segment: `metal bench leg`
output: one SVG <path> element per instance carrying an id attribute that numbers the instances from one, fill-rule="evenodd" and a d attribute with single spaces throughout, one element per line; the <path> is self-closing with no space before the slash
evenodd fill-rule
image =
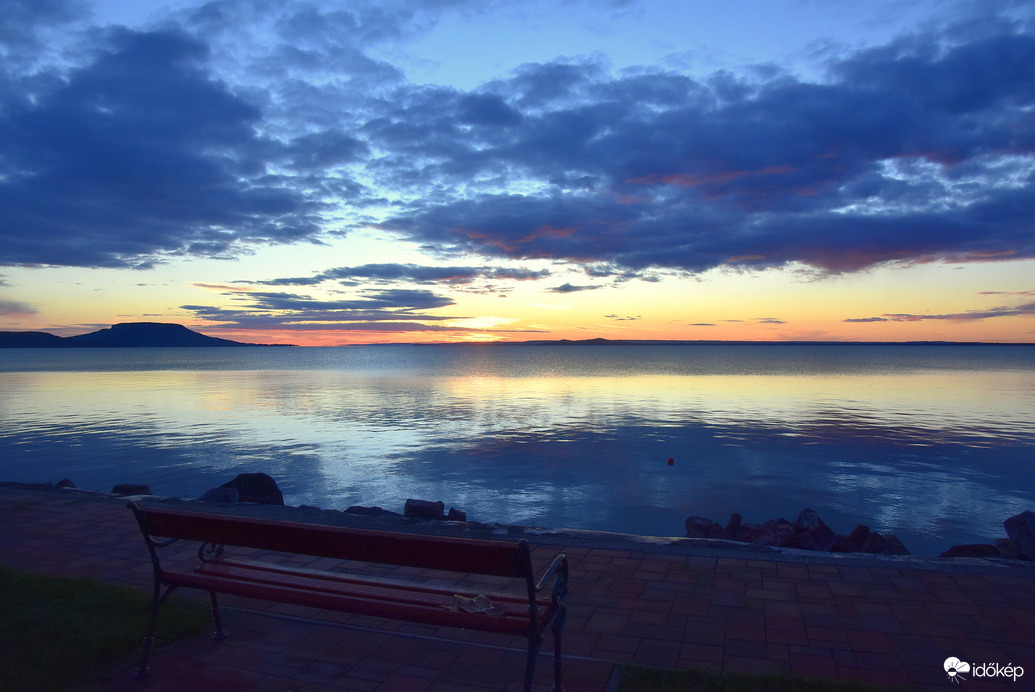
<path id="1" fill-rule="evenodd" d="M 526 666 L 526 671 L 524 687 L 524 692 L 531 692 L 533 678 L 536 661 L 541 643 L 541 638 L 534 638 L 530 637 L 527 653 Z"/>
<path id="2" fill-rule="evenodd" d="M 210 591 L 210 594 L 212 606 L 212 611 L 216 627 L 215 640 L 220 641 L 227 638 L 227 632 L 223 629 L 220 611 L 218 603 L 217 595 L 215 591 Z"/>
<path id="3" fill-rule="evenodd" d="M 156 583 L 154 589 L 154 593 L 152 606 L 147 633 L 143 641 L 143 651 L 139 668 L 134 677 L 141 680 L 146 678 L 149 673 L 148 661 L 150 653 L 154 643 L 154 637 L 159 609 L 169 595 L 177 587 L 173 586 L 168 587 L 164 594 L 162 594 L 160 584 Z"/>
<path id="4" fill-rule="evenodd" d="M 566 607 L 562 606 L 553 625 L 554 661 L 554 685 L 553 692 L 563 692 L 562 681 L 562 632 L 565 621 L 566 613 Z"/>
<path id="5" fill-rule="evenodd" d="M 143 641 L 143 651 L 140 663 L 140 667 L 134 677 L 139 680 L 145 679 L 149 673 L 148 663 L 150 651 L 154 642 L 154 633 L 159 605 L 156 601 L 152 607 L 147 633 Z"/>

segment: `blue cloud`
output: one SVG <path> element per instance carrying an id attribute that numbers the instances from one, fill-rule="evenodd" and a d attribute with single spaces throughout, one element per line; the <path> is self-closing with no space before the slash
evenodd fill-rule
<path id="1" fill-rule="evenodd" d="M 264 161 L 271 153 L 270 143 L 255 135 L 262 112 L 207 76 L 201 66 L 208 52 L 205 46 L 181 32 L 139 33 L 121 29 L 110 34 L 108 47 L 90 64 L 29 98 L 8 102 L 0 112 L 0 141 L 4 141 L 0 166 L 0 262 L 7 264 L 49 264 L 83 266 L 130 266 L 148 263 L 170 254 L 220 255 L 233 252 L 238 243 L 254 241 L 291 242 L 315 238 L 319 231 L 319 208 L 307 199 L 305 192 L 268 175 Z"/>
<path id="2" fill-rule="evenodd" d="M 159 31 L 91 30 L 91 48 L 78 47 L 79 64 L 49 65 L 39 44 L 26 44 L 29 56 L 0 74 L 0 265 L 144 266 L 182 255 L 232 257 L 254 244 L 312 242 L 371 224 L 443 253 L 466 252 L 484 257 L 577 261 L 594 277 L 649 278 L 655 267 L 697 273 L 718 267 L 765 268 L 804 264 L 828 272 L 851 272 L 886 263 L 1035 258 L 1035 129 L 1030 124 L 1035 102 L 1035 42 L 1028 13 L 1014 8 L 1015 21 L 989 13 L 985 21 L 907 36 L 885 46 L 844 54 L 829 62 L 826 78 L 807 80 L 773 69 L 695 77 L 649 66 L 613 74 L 603 58 L 526 64 L 474 90 L 406 83 L 402 69 L 374 56 L 374 49 L 414 35 L 435 19 L 435 6 L 404 2 L 324 10 L 311 3 L 283 3 L 263 14 L 240 0 L 221 0 L 172 15 Z M 311 285 L 328 280 L 454 284 L 508 277 L 481 266 L 438 268 L 387 263 L 338 269 L 310 277 L 270 279 L 269 285 Z M 79 15 L 72 5 L 18 1 L 0 10 L 0 36 L 64 25 Z"/>

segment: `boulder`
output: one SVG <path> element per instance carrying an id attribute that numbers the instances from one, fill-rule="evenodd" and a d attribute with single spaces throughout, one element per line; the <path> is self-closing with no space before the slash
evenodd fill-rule
<path id="1" fill-rule="evenodd" d="M 846 536 L 837 536 L 831 548 L 832 552 L 846 552 L 850 553 L 859 552 L 863 552 L 870 534 L 870 529 L 863 525 L 858 525 Z"/>
<path id="2" fill-rule="evenodd" d="M 731 540 L 731 537 L 722 525 L 717 522 L 714 522 L 708 532 L 707 538 L 727 540 Z"/>
<path id="3" fill-rule="evenodd" d="M 1006 538 L 1001 538 L 995 540 L 995 545 L 999 553 L 1000 557 L 1008 559 L 1020 559 L 1020 557 L 1016 547 L 1010 539 Z"/>
<path id="4" fill-rule="evenodd" d="M 741 523 L 736 532 L 735 539 L 743 542 L 754 543 L 756 539 L 762 534 L 763 529 L 761 524 L 753 523 Z"/>
<path id="5" fill-rule="evenodd" d="M 742 523 L 742 518 L 741 514 L 735 512 L 731 514 L 730 518 L 725 527 L 725 532 L 731 537 L 736 536 Z"/>
<path id="6" fill-rule="evenodd" d="M 147 486 L 138 484 L 117 484 L 112 488 L 111 493 L 117 495 L 152 495 L 151 489 Z"/>
<path id="7" fill-rule="evenodd" d="M 212 502 L 235 503 L 239 502 L 239 493 L 237 488 L 229 487 L 220 487 L 208 490 L 198 499 L 203 502 Z"/>
<path id="8" fill-rule="evenodd" d="M 753 523 L 741 523 L 737 529 L 735 536 L 730 536 L 727 532 L 727 536 L 739 541 L 760 545 L 766 545 L 778 547 L 788 547 L 794 535 L 793 525 L 784 518 L 767 521 L 761 524 Z"/>
<path id="9" fill-rule="evenodd" d="M 883 537 L 887 546 L 884 552 L 885 554 L 896 555 L 910 555 L 910 553 L 901 541 L 893 534 L 883 534 Z"/>
<path id="10" fill-rule="evenodd" d="M 964 545 L 954 545 L 948 550 L 938 556 L 944 558 L 961 557 L 999 557 L 999 551 L 994 545 L 986 544 L 966 544 Z"/>
<path id="11" fill-rule="evenodd" d="M 445 519 L 444 508 L 444 503 L 440 501 L 433 502 L 424 500 L 414 499 L 407 499 L 404 506 L 404 516 L 412 518 L 432 519 L 436 519 L 440 520 Z"/>
<path id="12" fill-rule="evenodd" d="M 845 535 L 837 534 L 829 549 L 830 552 L 845 553 L 858 552 L 858 550 Z"/>
<path id="13" fill-rule="evenodd" d="M 835 532 L 820 520 L 814 527 L 806 530 L 794 536 L 791 547 L 807 550 L 820 551 L 829 551 L 833 545 L 836 537 Z"/>
<path id="14" fill-rule="evenodd" d="M 861 549 L 865 544 L 871 532 L 871 530 L 867 526 L 859 524 L 848 534 L 848 539 L 858 546 Z"/>
<path id="15" fill-rule="evenodd" d="M 446 516 L 446 519 L 450 521 L 467 522 L 467 516 L 465 512 L 456 509 L 451 507 L 449 511 Z"/>
<path id="16" fill-rule="evenodd" d="M 395 516 L 400 516 L 398 513 L 387 510 L 377 506 L 370 507 L 356 506 L 350 506 L 343 512 L 363 516 L 382 516 L 386 515 Z"/>
<path id="17" fill-rule="evenodd" d="M 794 524 L 783 518 L 766 521 L 762 525 L 762 532 L 751 542 L 776 547 L 788 547 L 794 538 Z"/>
<path id="18" fill-rule="evenodd" d="M 1019 557 L 1024 560 L 1035 560 L 1035 512 L 1026 511 L 1003 521 L 1008 536 L 1014 545 Z"/>
<path id="19" fill-rule="evenodd" d="M 283 494 L 276 483 L 270 476 L 264 473 L 243 473 L 219 487 L 237 489 L 238 501 L 274 505 L 284 506 Z"/>
<path id="20" fill-rule="evenodd" d="M 886 552 L 887 548 L 887 543 L 882 534 L 871 532 L 867 535 L 861 552 L 873 554 L 880 554 Z"/>
<path id="21" fill-rule="evenodd" d="M 815 529 L 818 525 L 823 523 L 819 518 L 816 512 L 809 508 L 803 508 L 794 522 L 794 526 L 797 533 L 803 533 L 809 530 Z"/>
<path id="22" fill-rule="evenodd" d="M 707 538 L 715 523 L 708 518 L 696 516 L 692 516 L 685 519 L 686 537 L 691 538 Z"/>
<path id="23" fill-rule="evenodd" d="M 66 478 L 59 481 L 55 486 L 59 488 L 63 488 L 76 489 L 74 482 Z"/>

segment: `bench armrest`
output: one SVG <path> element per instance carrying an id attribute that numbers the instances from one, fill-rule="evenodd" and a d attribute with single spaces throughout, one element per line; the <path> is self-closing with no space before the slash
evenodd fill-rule
<path id="1" fill-rule="evenodd" d="M 551 564 L 539 579 L 535 586 L 535 590 L 537 593 L 543 590 L 548 580 L 557 573 L 554 588 L 555 595 L 558 590 L 558 586 L 562 584 L 565 594 L 568 577 L 568 566 L 566 557 L 563 553 L 556 556 Z"/>

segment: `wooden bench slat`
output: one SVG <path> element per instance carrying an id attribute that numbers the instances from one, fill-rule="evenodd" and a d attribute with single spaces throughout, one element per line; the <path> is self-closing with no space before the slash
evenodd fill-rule
<path id="1" fill-rule="evenodd" d="M 272 573 L 265 570 L 257 570 L 230 565 L 216 561 L 207 563 L 196 569 L 194 573 L 236 580 L 240 582 L 278 585 L 324 593 L 332 596 L 357 597 L 383 601 L 387 603 L 412 604 L 421 606 L 446 609 L 457 606 L 457 596 L 463 598 L 486 597 L 501 613 L 497 614 L 486 614 L 486 617 L 515 617 L 523 619 L 527 625 L 529 613 L 527 599 L 522 603 L 499 593 L 469 595 L 459 594 L 446 590 L 408 589 L 389 584 L 358 580 L 338 581 L 315 576 L 289 572 Z"/>
<path id="2" fill-rule="evenodd" d="M 477 539 L 403 534 L 380 531 L 258 519 L 235 516 L 152 508 L 147 508 L 145 516 L 151 535 L 172 537 L 290 553 L 313 555 L 342 559 L 509 577 L 524 577 L 529 569 L 528 560 L 514 544 Z"/>
<path id="3" fill-rule="evenodd" d="M 503 634 L 527 634 L 529 627 L 527 613 L 524 618 L 504 617 L 488 617 L 480 613 L 453 612 L 436 605 L 406 604 L 353 595 L 336 594 L 276 584 L 239 582 L 208 574 L 167 573 L 162 577 L 165 583 L 251 598 L 391 619 L 397 619 L 431 625 L 464 628 Z"/>
<path id="4" fill-rule="evenodd" d="M 219 558 L 208 562 L 205 567 L 198 568 L 203 572 L 208 571 L 208 564 L 221 569 L 237 567 L 257 572 L 268 572 L 272 574 L 307 577 L 332 583 L 351 584 L 371 584 L 382 587 L 417 592 L 472 598 L 482 595 L 490 595 L 486 590 L 479 591 L 460 586 L 438 586 L 387 577 L 362 577 L 350 573 L 288 566 L 257 560 Z M 527 615 L 528 596 L 500 591 L 493 591 L 490 596 L 494 602 L 512 603 L 522 608 Z M 550 598 L 541 596 L 536 600 L 539 608 L 550 608 Z"/>

